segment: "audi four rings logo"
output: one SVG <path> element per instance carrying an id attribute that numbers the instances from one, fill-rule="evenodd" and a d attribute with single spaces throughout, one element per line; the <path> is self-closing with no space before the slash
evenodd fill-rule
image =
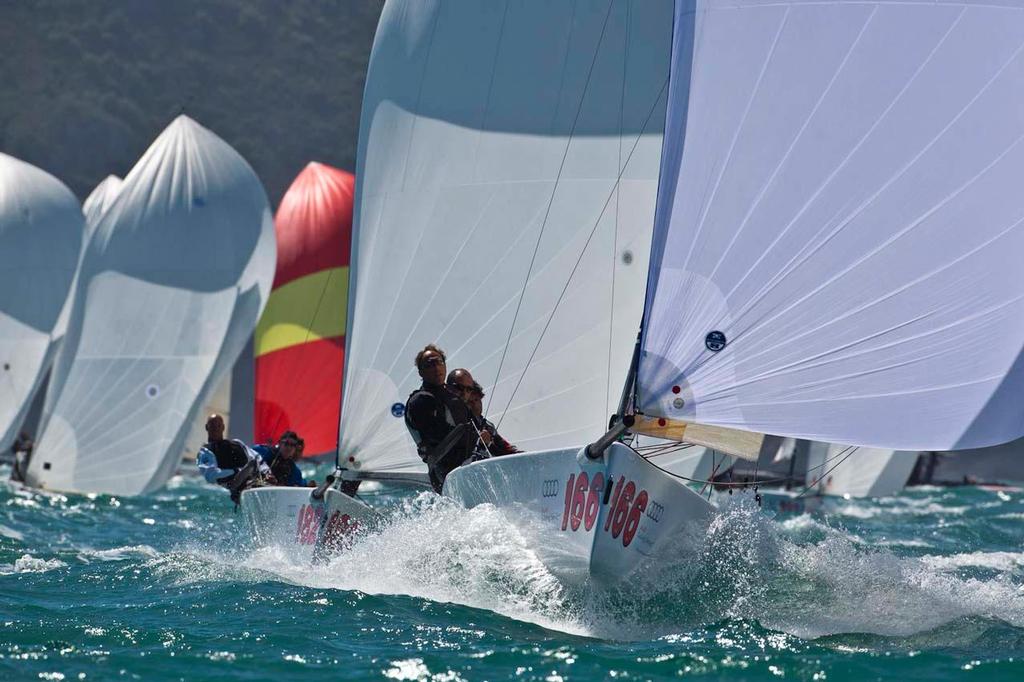
<path id="1" fill-rule="evenodd" d="M 652 500 L 645 511 L 645 515 L 653 521 L 658 523 L 664 511 L 664 506 Z"/>
<path id="2" fill-rule="evenodd" d="M 558 479 L 551 479 L 547 480 L 544 480 L 542 486 L 542 497 L 553 497 L 557 496 L 560 488 L 559 481 Z"/>

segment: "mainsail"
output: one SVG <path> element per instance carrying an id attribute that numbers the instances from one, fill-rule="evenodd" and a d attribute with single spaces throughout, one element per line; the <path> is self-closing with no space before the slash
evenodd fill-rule
<path id="1" fill-rule="evenodd" d="M 307 457 L 336 451 L 343 366 L 353 203 L 355 179 L 350 173 L 313 161 L 297 177 L 282 199 L 275 220 L 278 259 L 273 289 L 255 335 L 255 435 L 257 442 L 272 442 L 286 429 L 296 430 L 304 440 Z"/>
<path id="2" fill-rule="evenodd" d="M 84 232 L 80 205 L 68 188 L 54 177 L 40 169 L 0 152 L 0 451 L 6 452 L 15 438 L 34 395 L 52 359 L 54 331 L 61 311 L 68 296 L 78 260 Z"/>
<path id="3" fill-rule="evenodd" d="M 437 343 L 448 353 L 448 368 L 467 367 L 488 392 L 487 413 L 507 438 L 526 451 L 580 445 L 602 432 L 616 408 L 639 325 L 656 192 L 671 40 L 672 6 L 668 0 L 582 3 L 455 3 L 398 0 L 385 5 L 371 55 L 361 122 L 350 307 L 339 446 L 343 467 L 413 472 L 422 468 L 402 419 L 406 397 L 420 384 L 413 358 L 426 343 Z"/>
<path id="4" fill-rule="evenodd" d="M 275 259 L 273 228 L 265 192 L 251 168 L 229 145 L 185 116 L 179 116 L 155 141 L 125 179 L 118 198 L 102 216 L 84 256 L 64 345 L 54 369 L 43 417 L 44 429 L 30 464 L 27 480 L 30 485 L 63 490 L 134 494 L 156 489 L 165 483 L 178 463 L 187 427 L 218 378 L 228 371 L 254 327 L 269 291 Z"/>
<path id="5" fill-rule="evenodd" d="M 1024 251 L 1024 114 L 1019 86 L 1024 82 L 1024 6 L 1003 2 L 756 2 L 752 0 L 693 0 L 677 3 L 672 71 L 660 189 L 637 385 L 639 410 L 649 416 L 825 441 L 910 450 L 976 447 L 1009 440 L 1024 433 L 1020 396 L 1024 383 L 1024 281 L 1017 262 Z"/>

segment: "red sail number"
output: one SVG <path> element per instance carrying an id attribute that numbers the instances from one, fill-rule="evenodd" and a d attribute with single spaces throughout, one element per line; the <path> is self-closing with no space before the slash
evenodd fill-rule
<path id="1" fill-rule="evenodd" d="M 601 472 L 597 472 L 594 476 L 588 491 L 584 515 L 584 523 L 585 529 L 589 531 L 593 526 L 596 521 L 599 510 L 601 497 L 604 487 L 604 476 Z"/>
<path id="2" fill-rule="evenodd" d="M 566 485 L 561 529 L 576 531 L 582 526 L 588 531 L 592 529 L 598 517 L 605 485 L 604 475 L 598 471 L 591 480 L 585 472 L 570 475 Z M 624 547 L 628 547 L 633 540 L 638 529 L 643 513 L 647 508 L 649 496 L 645 489 L 638 492 L 636 484 L 621 477 L 615 486 L 610 500 L 609 509 L 603 529 L 611 534 L 613 538 L 620 538 Z"/>
<path id="3" fill-rule="evenodd" d="M 299 544 L 314 544 L 322 522 L 322 515 L 318 513 L 317 509 L 310 505 L 304 504 L 299 509 L 297 518 L 296 541 Z"/>
<path id="4" fill-rule="evenodd" d="M 586 472 L 570 475 L 566 485 L 561 530 L 569 528 L 573 531 L 579 530 L 581 523 L 586 531 L 591 530 L 597 518 L 600 506 L 600 500 L 604 485 L 604 475 L 600 472 L 596 473 L 592 481 Z"/>

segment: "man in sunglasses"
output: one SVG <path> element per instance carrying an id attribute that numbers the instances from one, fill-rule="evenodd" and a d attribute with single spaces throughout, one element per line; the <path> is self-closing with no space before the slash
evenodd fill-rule
<path id="1" fill-rule="evenodd" d="M 436 492 L 441 492 L 445 477 L 453 470 L 471 458 L 476 435 L 471 423 L 471 417 L 466 403 L 444 385 L 447 372 L 445 353 L 434 344 L 429 344 L 416 355 L 415 363 L 423 384 L 408 397 L 404 416 L 406 425 L 417 446 L 419 455 L 427 465 L 431 483 Z"/>
<path id="2" fill-rule="evenodd" d="M 476 432 L 477 438 L 474 448 L 474 459 L 478 459 L 515 453 L 520 451 L 499 435 L 494 424 L 483 416 L 483 400 L 485 394 L 480 384 L 475 381 L 468 370 L 460 368 L 452 371 L 447 378 L 447 384 L 450 390 L 458 394 L 467 403 Z"/>
<path id="3" fill-rule="evenodd" d="M 276 446 L 267 445 L 258 445 L 253 448 L 260 456 L 262 460 L 269 468 L 279 486 L 302 487 L 315 487 L 315 481 L 306 481 L 296 462 L 301 455 L 301 451 L 299 446 L 302 441 L 294 431 L 288 430 L 282 434 Z"/>

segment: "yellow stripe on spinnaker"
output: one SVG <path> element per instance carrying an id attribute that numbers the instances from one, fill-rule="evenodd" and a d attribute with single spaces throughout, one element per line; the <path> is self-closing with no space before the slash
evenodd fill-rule
<path id="1" fill-rule="evenodd" d="M 673 441 L 686 442 L 720 451 L 750 461 L 757 461 L 765 434 L 734 429 L 675 420 L 637 415 L 634 425 L 631 429 L 633 432 Z"/>
<path id="2" fill-rule="evenodd" d="M 292 281 L 272 291 L 255 333 L 255 355 L 258 356 L 295 345 L 326 338 L 339 337 L 345 334 L 347 321 L 348 267 L 337 267 L 323 270 Z"/>

